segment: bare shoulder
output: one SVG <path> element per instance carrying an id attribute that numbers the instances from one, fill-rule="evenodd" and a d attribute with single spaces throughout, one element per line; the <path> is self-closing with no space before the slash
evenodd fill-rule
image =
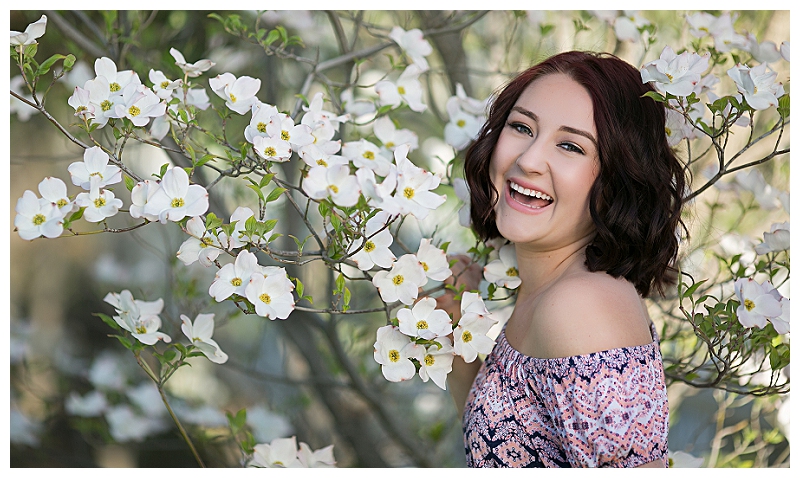
<path id="1" fill-rule="evenodd" d="M 563 278 L 549 287 L 538 299 L 533 311 L 536 328 L 535 347 L 540 357 L 549 358 L 581 355 L 610 349 L 643 345 L 652 342 L 646 312 L 641 298 L 632 284 L 622 278 L 617 279 L 603 272 L 581 272 Z"/>

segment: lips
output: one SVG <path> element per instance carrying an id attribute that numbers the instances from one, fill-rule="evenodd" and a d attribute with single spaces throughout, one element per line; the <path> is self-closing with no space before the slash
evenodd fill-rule
<path id="1" fill-rule="evenodd" d="M 513 181 L 508 181 L 507 186 L 509 198 L 515 203 L 526 208 L 537 210 L 547 207 L 554 201 L 554 198 L 544 192 L 534 189 L 525 187 Z"/>

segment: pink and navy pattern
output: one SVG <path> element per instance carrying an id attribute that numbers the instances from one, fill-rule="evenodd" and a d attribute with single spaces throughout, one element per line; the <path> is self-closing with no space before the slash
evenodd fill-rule
<path id="1" fill-rule="evenodd" d="M 652 344 L 621 348 L 572 357 L 544 359 L 527 356 L 511 347 L 502 331 L 493 350 L 480 369 L 468 397 L 464 415 L 465 443 L 468 467 L 633 467 L 660 459 L 667 461 L 668 405 L 662 360 L 655 328 L 651 323 Z"/>

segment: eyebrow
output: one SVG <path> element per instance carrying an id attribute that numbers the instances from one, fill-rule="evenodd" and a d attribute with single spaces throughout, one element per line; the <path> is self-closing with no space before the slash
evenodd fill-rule
<path id="1" fill-rule="evenodd" d="M 596 139 L 589 133 L 585 131 L 565 125 L 561 125 L 559 130 L 578 135 L 583 136 L 590 140 L 594 144 L 595 148 L 599 148 Z M 512 107 L 512 111 L 516 111 L 530 118 L 535 122 L 539 122 L 539 117 L 534 113 L 526 109 L 519 106 Z"/>

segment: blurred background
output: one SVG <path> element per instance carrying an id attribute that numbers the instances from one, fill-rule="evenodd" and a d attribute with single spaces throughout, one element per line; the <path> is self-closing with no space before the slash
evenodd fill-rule
<path id="1" fill-rule="evenodd" d="M 163 331 L 180 338 L 180 314 L 216 313 L 216 340 L 232 359 L 220 367 L 199 356 L 167 383 L 168 394 L 208 467 L 240 466 L 243 460 L 232 438 L 225 413 L 247 409 L 247 424 L 258 444 L 291 435 L 317 449 L 332 444 L 339 467 L 465 466 L 461 425 L 450 395 L 430 382 L 387 383 L 371 355 L 376 330 L 385 320 L 380 314 L 348 317 L 325 329 L 300 312 L 279 323 L 241 313 L 229 303 L 218 304 L 206 294 L 216 269 L 180 263 L 174 256 L 186 236 L 175 224 L 155 225 L 124 234 L 105 234 L 23 241 L 9 219 L 10 465 L 16 467 L 194 467 L 196 463 L 166 412 L 152 383 L 95 313 L 114 313 L 102 299 L 108 293 L 129 289 L 137 299 L 165 301 Z M 392 118 L 418 134 L 420 147 L 411 159 L 434 172 L 448 173 L 447 164 L 464 156 L 444 142 L 445 102 L 462 83 L 468 96 L 482 100 L 516 72 L 552 54 L 569 49 L 609 50 L 638 67 L 658 57 L 664 45 L 691 48 L 684 11 L 610 12 L 560 11 L 422 12 L 217 12 L 220 16 L 237 13 L 245 24 L 281 25 L 305 42 L 294 50 L 303 57 L 335 58 L 340 52 L 334 29 L 361 30 L 355 50 L 383 41 L 393 25 L 434 31 L 461 24 L 462 28 L 429 37 L 434 49 L 425 99 L 431 110 L 422 116 L 402 111 Z M 38 60 L 56 53 L 75 53 L 77 66 L 48 93 L 47 109 L 63 126 L 76 123 L 66 99 L 93 74 L 93 61 L 101 56 L 113 57 L 120 69 L 135 69 L 144 81 L 150 68 L 177 73 L 168 48 L 177 47 L 190 63 L 206 57 L 217 63 L 207 77 L 227 71 L 263 79 L 259 99 L 289 111 L 308 66 L 266 55 L 261 48 L 236 38 L 203 11 L 10 11 L 11 30 L 22 31 L 44 13 L 48 16 L 47 32 L 39 41 Z M 669 385 L 671 415 L 670 451 L 688 453 L 704 466 L 789 466 L 789 393 L 760 397 L 690 386 L 676 380 Z M 772 222 L 788 221 L 788 207 L 753 207 L 755 195 L 728 177 L 698 203 L 689 224 L 700 241 L 684 251 L 684 260 L 706 276 L 719 273 L 713 254 L 748 254 Z M 61 177 L 74 195 L 67 170 L 69 163 L 82 160 L 83 150 L 66 139 L 44 116 L 18 105 L 12 98 L 10 128 L 10 185 L 8 211 L 13 219 L 16 200 L 47 176 Z M 449 201 L 430 217 L 403 230 L 410 245 L 434 231 L 451 240 L 450 253 L 463 252 L 473 245 L 470 233 L 457 225 L 458 201 L 449 185 L 438 189 Z M 736 32 L 752 32 L 759 41 L 789 41 L 789 13 L 777 11 L 734 12 Z M 143 178 L 171 160 L 164 152 L 146 145 L 132 145 L 125 149 L 126 163 Z M 237 205 L 257 205 L 244 187 L 219 185 L 215 193 L 225 193 L 216 214 L 226 219 Z M 789 191 L 789 155 L 758 166 L 771 188 Z M 302 278 L 309 291 L 322 298 L 332 287 L 332 278 L 325 268 L 289 272 Z M 388 59 L 379 54 L 362 67 L 360 85 L 374 84 L 387 69 Z M 627 21 L 635 26 L 654 25 L 658 41 L 629 40 L 620 26 Z M 772 63 L 780 81 L 789 81 L 789 62 Z M 368 291 L 353 290 L 354 304 L 369 305 Z M 511 313 L 507 303 L 492 305 L 501 322 Z M 659 327 L 666 309 L 655 303 L 651 311 Z M 283 201 L 276 201 L 269 213 L 283 220 Z M 333 82 L 350 71 L 348 65 L 330 73 Z M 124 226 L 130 218 L 114 217 L 110 225 Z M 706 164 L 698 164 L 695 179 L 701 182 Z M 730 91 L 730 81 L 723 77 L 719 91 Z M 126 191 L 117 185 L 125 205 L 131 204 Z M 11 59 L 11 78 L 20 73 Z M 250 117 L 237 118 L 242 129 Z M 788 281 L 781 291 L 788 297 Z"/>

